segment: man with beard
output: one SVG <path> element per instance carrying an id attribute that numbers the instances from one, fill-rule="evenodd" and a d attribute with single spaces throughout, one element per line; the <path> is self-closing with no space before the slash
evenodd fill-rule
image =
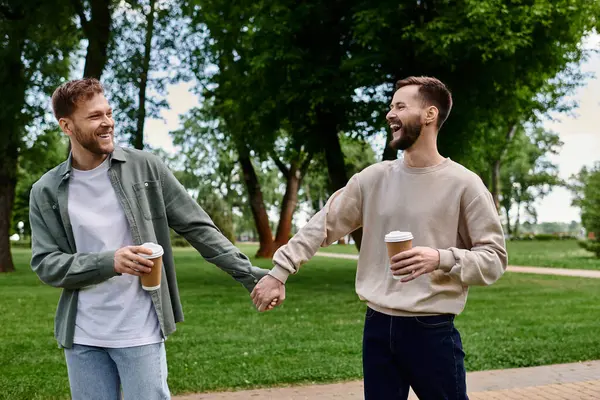
<path id="1" fill-rule="evenodd" d="M 358 228 L 364 228 L 356 279 L 356 292 L 367 305 L 363 339 L 364 392 L 367 400 L 407 399 L 410 386 L 421 400 L 467 399 L 464 358 L 460 335 L 454 326 L 454 318 L 464 309 L 469 285 L 490 285 L 500 278 L 507 266 L 507 256 L 501 224 L 490 193 L 477 175 L 438 153 L 436 142 L 439 130 L 449 115 L 452 105 L 451 94 L 441 81 L 429 77 L 409 77 L 397 83 L 390 110 L 386 118 L 393 132 L 392 148 L 404 151 L 403 159 L 378 163 L 353 176 L 344 188 L 334 193 L 323 208 L 284 246 L 273 257 L 274 268 L 253 290 L 252 297 L 260 312 L 268 309 L 274 299 L 281 303 L 284 285 L 289 275 L 297 272 L 302 264 L 308 261 L 320 247 L 329 245 Z M 414 237 L 412 249 L 388 258 L 384 236 L 391 231 L 409 231 Z"/>
<path id="2" fill-rule="evenodd" d="M 167 366 L 164 339 L 175 330 L 175 323 L 183 320 L 170 241 L 170 227 L 185 237 L 203 257 L 228 273 L 249 291 L 269 272 L 255 267 L 220 232 L 210 218 L 190 196 L 165 165 L 151 153 L 114 146 L 114 115 L 99 82 L 93 78 L 68 82 L 57 88 L 52 97 L 53 111 L 63 132 L 69 136 L 72 150 L 68 160 L 45 174 L 32 188 L 30 202 L 30 217 L 32 232 L 32 268 L 43 282 L 62 289 L 55 320 L 55 335 L 60 347 L 64 348 L 73 400 L 121 400 L 121 389 L 125 399 L 161 400 L 170 398 L 167 382 Z M 153 263 L 141 256 L 153 253 L 141 245 L 147 242 L 159 243 L 164 249 L 162 281 L 159 290 L 142 290 L 139 277 L 150 272 Z"/>

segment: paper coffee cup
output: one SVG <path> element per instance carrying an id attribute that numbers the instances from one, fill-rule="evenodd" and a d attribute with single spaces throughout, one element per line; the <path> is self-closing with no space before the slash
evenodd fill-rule
<path id="1" fill-rule="evenodd" d="M 413 236 L 411 232 L 392 231 L 385 236 L 385 240 L 387 248 L 388 254 L 388 259 L 391 266 L 391 258 L 395 255 L 404 251 L 408 250 L 412 248 L 412 244 Z M 392 274 L 392 277 L 397 280 L 403 279 L 403 276 L 397 276 Z"/>
<path id="2" fill-rule="evenodd" d="M 160 289 L 162 266 L 162 260 L 164 252 L 163 248 L 159 244 L 148 242 L 141 245 L 143 247 L 147 248 L 153 252 L 152 254 L 138 254 L 144 258 L 153 261 L 153 265 L 150 273 L 141 275 L 140 278 L 143 290 L 150 291 Z"/>

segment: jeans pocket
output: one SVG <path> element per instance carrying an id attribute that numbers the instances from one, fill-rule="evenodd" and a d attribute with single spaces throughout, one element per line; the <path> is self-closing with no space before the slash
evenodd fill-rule
<path id="1" fill-rule="evenodd" d="M 441 314 L 443 315 L 423 316 L 419 317 L 415 317 L 415 320 L 419 326 L 426 328 L 432 329 L 453 326 L 454 315 L 450 314 Z"/>
<path id="2" fill-rule="evenodd" d="M 364 317 L 368 320 L 372 318 L 375 315 L 376 311 L 368 307 L 367 308 L 366 313 L 366 317 Z"/>

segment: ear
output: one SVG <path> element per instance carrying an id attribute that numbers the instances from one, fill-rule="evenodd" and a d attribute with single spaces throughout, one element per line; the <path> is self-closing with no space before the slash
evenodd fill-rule
<path id="1" fill-rule="evenodd" d="M 67 135 L 70 136 L 73 134 L 72 130 L 72 126 L 73 124 L 71 120 L 67 118 L 60 118 L 58 122 L 62 131 Z"/>
<path id="2" fill-rule="evenodd" d="M 425 120 L 425 125 L 428 126 L 435 123 L 437 120 L 439 114 L 439 110 L 435 106 L 431 106 L 426 109 Z"/>

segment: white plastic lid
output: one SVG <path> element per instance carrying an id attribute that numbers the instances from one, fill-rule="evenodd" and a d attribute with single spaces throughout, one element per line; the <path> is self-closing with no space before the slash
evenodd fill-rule
<path id="1" fill-rule="evenodd" d="M 413 236 L 411 232 L 392 231 L 385 235 L 385 241 L 388 242 L 400 242 L 410 240 L 414 239 L 413 238 Z"/>
<path id="2" fill-rule="evenodd" d="M 145 254 L 138 254 L 142 257 L 148 259 L 153 259 L 163 255 L 164 251 L 162 246 L 158 244 L 150 242 L 145 243 L 140 246 L 147 248 L 153 252 L 151 255 Z"/>

